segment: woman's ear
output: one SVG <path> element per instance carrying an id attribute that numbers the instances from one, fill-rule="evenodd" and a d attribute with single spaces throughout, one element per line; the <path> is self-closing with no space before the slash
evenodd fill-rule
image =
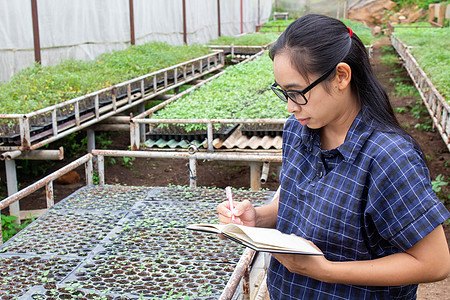
<path id="1" fill-rule="evenodd" d="M 349 86 L 351 79 L 351 67 L 346 63 L 342 62 L 337 65 L 335 82 L 338 89 L 342 91 L 343 90 Z"/>

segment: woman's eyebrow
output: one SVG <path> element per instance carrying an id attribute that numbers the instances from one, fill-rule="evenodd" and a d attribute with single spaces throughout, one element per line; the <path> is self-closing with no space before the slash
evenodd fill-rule
<path id="1" fill-rule="evenodd" d="M 286 90 L 293 89 L 302 89 L 302 86 L 296 83 L 293 83 L 285 85 L 281 86 Z"/>

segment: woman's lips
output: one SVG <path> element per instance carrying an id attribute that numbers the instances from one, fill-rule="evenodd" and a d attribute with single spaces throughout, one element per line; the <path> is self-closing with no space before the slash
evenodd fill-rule
<path id="1" fill-rule="evenodd" d="M 305 125 L 309 122 L 310 119 L 311 118 L 307 118 L 303 119 L 297 119 L 303 127 Z"/>

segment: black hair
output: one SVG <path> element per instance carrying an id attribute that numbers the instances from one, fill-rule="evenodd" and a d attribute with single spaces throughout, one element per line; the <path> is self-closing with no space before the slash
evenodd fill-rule
<path id="1" fill-rule="evenodd" d="M 288 53 L 292 64 L 300 74 L 308 81 L 311 74 L 321 75 L 334 67 L 341 62 L 347 63 L 351 69 L 351 89 L 357 96 L 362 109 L 362 116 L 364 121 L 382 131 L 398 133 L 418 147 L 417 143 L 401 126 L 395 116 L 387 94 L 385 90 L 374 74 L 370 63 L 368 54 L 364 45 L 355 33 L 351 36 L 347 26 L 339 20 L 322 15 L 314 14 L 308 14 L 291 23 L 276 41 L 270 50 L 269 55 L 273 61 L 276 55 L 282 53 Z M 329 81 L 337 74 L 335 69 L 324 82 L 324 88 L 329 92 Z"/>

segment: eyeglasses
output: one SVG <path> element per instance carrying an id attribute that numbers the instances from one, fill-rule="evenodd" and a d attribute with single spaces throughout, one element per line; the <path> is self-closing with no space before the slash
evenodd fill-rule
<path id="1" fill-rule="evenodd" d="M 303 105 L 307 104 L 308 101 L 305 95 L 308 92 L 314 87 L 324 80 L 335 70 L 336 66 L 321 76 L 303 90 L 288 90 L 286 91 L 276 87 L 280 85 L 276 82 L 274 82 L 271 87 L 272 91 L 284 102 L 288 102 L 288 98 L 292 100 L 295 104 L 299 105 Z"/>

